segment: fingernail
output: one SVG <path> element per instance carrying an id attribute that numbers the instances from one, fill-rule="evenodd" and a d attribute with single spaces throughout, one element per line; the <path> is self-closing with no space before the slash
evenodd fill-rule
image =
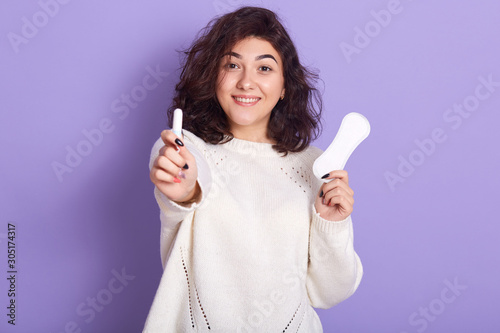
<path id="1" fill-rule="evenodd" d="M 183 142 L 179 139 L 177 138 L 176 137 L 175 142 L 176 144 L 182 147 L 184 146 Z"/>
<path id="2" fill-rule="evenodd" d="M 179 172 L 178 176 L 183 179 L 186 179 L 186 177 L 184 173 L 185 172 L 180 171 Z"/>
<path id="3" fill-rule="evenodd" d="M 319 196 L 321 198 L 322 197 L 324 193 L 323 194 L 323 190 L 321 190 L 321 192 Z"/>
<path id="4" fill-rule="evenodd" d="M 177 183 L 181 183 L 181 180 L 175 177 L 174 178 L 174 182 Z"/>
<path id="5" fill-rule="evenodd" d="M 320 178 L 323 179 L 324 179 L 330 176 L 330 174 L 328 173 L 326 174 L 325 175 Z"/>
<path id="6" fill-rule="evenodd" d="M 185 170 L 189 169 L 189 167 L 187 163 L 183 166 L 183 169 L 187 169 Z"/>

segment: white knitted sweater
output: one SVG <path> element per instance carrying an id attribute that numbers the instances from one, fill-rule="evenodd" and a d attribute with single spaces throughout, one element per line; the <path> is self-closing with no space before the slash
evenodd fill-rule
<path id="1" fill-rule="evenodd" d="M 314 201 L 321 184 L 312 174 L 312 163 L 321 153 L 320 149 L 311 146 L 301 153 L 289 153 L 285 158 L 273 150 L 271 144 L 234 139 L 225 144 L 216 145 L 208 144 L 184 129 L 184 143 L 196 159 L 199 173 L 198 181 L 202 190 L 202 201 L 186 209 L 167 199 L 155 186 L 155 196 L 160 208 L 161 231 L 160 248 L 164 271 L 143 331 L 148 333 L 169 332 L 323 332 L 320 320 L 313 308 L 328 308 L 348 298 L 358 288 L 362 275 L 362 265 L 353 248 L 353 234 L 351 217 L 337 223 L 323 219 L 315 212 Z M 163 143 L 160 138 L 151 150 L 150 169 Z"/>

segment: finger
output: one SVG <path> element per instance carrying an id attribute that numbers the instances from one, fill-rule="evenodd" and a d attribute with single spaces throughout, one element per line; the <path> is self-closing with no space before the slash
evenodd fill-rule
<path id="1" fill-rule="evenodd" d="M 354 192 L 345 181 L 339 178 L 337 178 L 330 181 L 330 182 L 323 185 L 323 189 L 324 193 L 325 193 L 335 188 L 339 187 L 345 190 L 351 196 L 355 195 L 354 194 Z"/>
<path id="2" fill-rule="evenodd" d="M 181 178 L 185 178 L 185 175 L 183 170 L 181 170 L 182 167 L 176 164 L 171 160 L 167 157 L 163 156 L 159 156 L 155 161 L 154 166 L 166 172 L 175 177 L 179 178 L 179 175 Z"/>
<path id="3" fill-rule="evenodd" d="M 190 155 L 186 154 L 181 154 L 175 149 L 171 147 L 167 146 L 163 146 L 160 150 L 159 152 L 159 156 L 164 156 L 168 158 L 169 159 L 180 168 L 185 169 L 185 170 L 189 169 L 189 164 L 192 164 L 192 160 L 187 161 Z M 184 151 L 189 153 L 187 150 Z"/>
<path id="4" fill-rule="evenodd" d="M 349 202 L 344 196 L 338 195 L 339 196 L 334 196 L 328 199 L 328 201 L 323 201 L 323 204 L 330 207 L 333 207 L 341 212 L 348 212 L 348 213 L 352 212 L 353 208 L 353 202 Z"/>
<path id="5" fill-rule="evenodd" d="M 160 149 L 160 156 L 164 156 L 180 168 L 186 169 L 190 168 L 189 167 L 185 158 L 173 148 L 171 147 L 164 146 L 164 148 Z"/>
<path id="6" fill-rule="evenodd" d="M 157 185 L 161 183 L 179 183 L 181 182 L 179 178 L 174 176 L 171 174 L 160 168 L 156 167 L 152 168 L 150 173 L 150 177 L 153 183 Z"/>
<path id="7" fill-rule="evenodd" d="M 161 132 L 161 137 L 165 145 L 171 146 L 179 149 L 184 146 L 183 140 L 176 135 L 170 130 L 165 130 Z"/>
<path id="8" fill-rule="evenodd" d="M 323 194 L 323 200 L 324 204 L 329 205 L 329 204 L 332 200 L 332 199 L 336 198 L 335 201 L 339 201 L 340 200 L 343 202 L 347 202 L 352 206 L 354 203 L 354 198 L 347 192 L 343 188 L 339 187 L 337 187 Z"/>
<path id="9" fill-rule="evenodd" d="M 331 179 L 338 178 L 342 180 L 348 184 L 349 180 L 347 171 L 343 170 L 335 170 L 326 174 L 321 178 L 324 179 Z"/>
<path id="10" fill-rule="evenodd" d="M 353 204 L 352 204 L 345 199 L 345 197 L 339 196 L 333 196 L 327 205 L 331 207 L 336 206 L 337 206 L 338 210 L 346 215 L 349 215 L 353 210 Z"/>
<path id="11" fill-rule="evenodd" d="M 184 141 L 178 138 L 172 131 L 168 130 L 164 130 L 161 134 L 162 139 L 165 144 L 165 146 L 160 149 L 160 154 L 164 154 L 165 149 L 169 147 L 173 147 L 177 153 L 181 155 L 185 160 L 193 162 L 194 158 L 185 145 Z M 187 164 L 184 163 L 183 166 Z"/>

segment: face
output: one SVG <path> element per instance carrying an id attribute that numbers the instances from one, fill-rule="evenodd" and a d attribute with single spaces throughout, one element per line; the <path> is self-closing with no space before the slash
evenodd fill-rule
<path id="1" fill-rule="evenodd" d="M 248 136 L 249 132 L 256 136 L 266 136 L 271 111 L 285 92 L 282 60 L 278 53 L 269 42 L 254 37 L 250 37 L 240 41 L 232 48 L 230 53 L 221 59 L 216 95 L 220 104 L 228 118 L 231 130 L 234 136 Z"/>

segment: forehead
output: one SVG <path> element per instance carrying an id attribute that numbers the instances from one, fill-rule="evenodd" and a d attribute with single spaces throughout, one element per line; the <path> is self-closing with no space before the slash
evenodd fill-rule
<path id="1" fill-rule="evenodd" d="M 282 60 L 277 50 L 267 41 L 259 38 L 253 37 L 248 37 L 238 42 L 231 48 L 231 52 L 237 53 L 242 56 L 242 59 L 249 60 L 253 60 L 258 57 L 262 55 L 269 54 L 273 56 L 277 60 L 278 64 L 282 65 Z"/>

